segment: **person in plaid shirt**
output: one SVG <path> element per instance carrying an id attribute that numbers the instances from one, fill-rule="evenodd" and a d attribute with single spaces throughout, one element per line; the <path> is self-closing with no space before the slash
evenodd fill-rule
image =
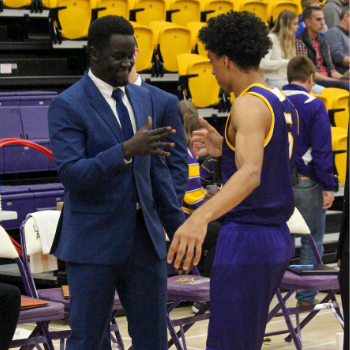
<path id="1" fill-rule="evenodd" d="M 297 37 L 295 42 L 297 55 L 304 55 L 311 59 L 314 64 L 315 64 L 316 70 L 315 76 L 317 84 L 326 87 L 332 87 L 341 88 L 349 91 L 349 81 L 340 80 L 342 75 L 336 71 L 332 60 L 329 46 L 326 40 L 318 35 L 323 31 L 324 23 L 324 16 L 322 10 L 318 7 L 311 6 L 303 10 L 303 16 L 306 27 Z"/>

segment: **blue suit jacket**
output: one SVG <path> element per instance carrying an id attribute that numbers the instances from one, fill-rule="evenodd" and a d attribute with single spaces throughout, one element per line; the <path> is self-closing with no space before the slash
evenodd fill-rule
<path id="1" fill-rule="evenodd" d="M 156 128 L 170 126 L 177 132 L 165 141 L 175 143 L 175 147 L 168 149 L 171 155 L 165 158 L 175 189 L 180 206 L 182 206 L 184 197 L 186 191 L 188 179 L 187 148 L 185 134 L 183 126 L 183 119 L 178 99 L 175 95 L 166 92 L 154 86 L 147 84 L 142 80 L 142 86 L 149 90 L 153 99 L 155 108 L 155 120 Z"/>
<path id="2" fill-rule="evenodd" d="M 82 79 L 54 99 L 50 106 L 48 115 L 51 144 L 60 179 L 65 188 L 64 206 L 61 229 L 57 231 L 52 251 L 61 260 L 79 263 L 104 264 L 114 264 L 123 261 L 129 254 L 134 238 L 136 218 L 136 201 L 140 202 L 146 225 L 154 246 L 161 259 L 167 255 L 162 224 L 171 238 L 177 228 L 184 220 L 182 211 L 176 200 L 176 195 L 170 179 L 170 173 L 162 156 L 135 156 L 131 164 L 125 165 L 122 149 L 122 144 L 125 140 L 121 129 L 117 120 L 108 104 L 89 76 L 85 74 Z M 148 116 L 154 116 L 153 103 L 149 90 L 130 84 L 126 86 L 126 92 L 133 109 L 138 129 L 146 124 Z"/>

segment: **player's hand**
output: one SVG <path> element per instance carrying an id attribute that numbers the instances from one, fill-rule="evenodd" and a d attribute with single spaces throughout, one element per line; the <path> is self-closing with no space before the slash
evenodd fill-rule
<path id="1" fill-rule="evenodd" d="M 193 132 L 192 142 L 194 147 L 201 149 L 198 153 L 198 156 L 212 155 L 213 156 L 222 156 L 222 143 L 223 139 L 222 137 L 213 126 L 210 125 L 203 117 L 199 116 L 198 120 L 204 129 L 198 130 Z"/>
<path id="2" fill-rule="evenodd" d="M 334 192 L 332 191 L 323 191 L 323 209 L 326 209 L 331 207 L 333 203 L 334 199 Z"/>
<path id="3" fill-rule="evenodd" d="M 168 254 L 167 261 L 170 265 L 173 261 L 176 252 L 176 258 L 174 264 L 174 268 L 178 269 L 184 257 L 183 267 L 182 267 L 184 271 L 187 271 L 191 265 L 192 260 L 193 256 L 194 255 L 193 263 L 196 266 L 199 262 L 201 257 L 202 245 L 206 234 L 207 228 L 207 224 L 201 220 L 199 221 L 194 218 L 194 214 L 191 215 L 179 229 L 175 233 L 170 246 Z M 195 251 L 195 256 L 194 253 L 194 249 Z"/>
<path id="4" fill-rule="evenodd" d="M 151 117 L 148 117 L 147 123 L 137 131 L 135 135 L 131 138 L 123 143 L 122 147 L 123 149 L 124 158 L 128 160 L 137 155 L 139 156 L 156 155 L 165 156 L 169 156 L 171 153 L 161 150 L 164 148 L 168 148 L 176 146 L 174 143 L 163 142 L 161 141 L 176 133 L 176 130 L 169 127 L 164 127 L 152 130 L 150 130 L 152 125 L 152 121 Z"/>

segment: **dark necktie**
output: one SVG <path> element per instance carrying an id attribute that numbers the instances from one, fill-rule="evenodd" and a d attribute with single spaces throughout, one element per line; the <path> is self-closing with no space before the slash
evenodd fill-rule
<path id="1" fill-rule="evenodd" d="M 117 112 L 122 129 L 124 136 L 126 140 L 129 140 L 134 134 L 129 114 L 127 109 L 122 100 L 123 91 L 120 89 L 118 89 L 113 91 L 112 96 L 116 101 L 116 106 Z"/>

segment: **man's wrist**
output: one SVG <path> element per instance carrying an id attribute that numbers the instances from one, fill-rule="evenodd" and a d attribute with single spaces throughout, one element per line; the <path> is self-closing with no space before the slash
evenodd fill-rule
<path id="1" fill-rule="evenodd" d="M 122 150 L 124 157 L 124 159 L 127 164 L 131 162 L 132 160 L 133 155 L 131 153 L 127 145 L 127 141 L 122 144 Z"/>

